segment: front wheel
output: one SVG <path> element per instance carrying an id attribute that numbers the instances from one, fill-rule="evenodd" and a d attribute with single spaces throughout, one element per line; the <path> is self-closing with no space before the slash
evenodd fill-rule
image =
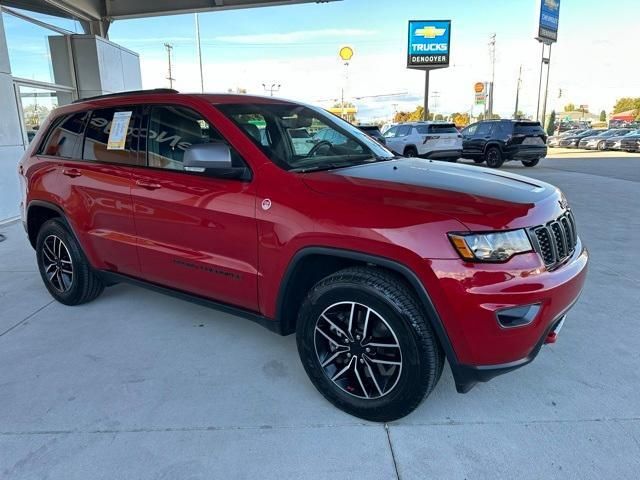
<path id="1" fill-rule="evenodd" d="M 418 152 L 416 148 L 414 147 L 406 147 L 404 151 L 404 157 L 410 158 L 414 157 L 418 157 Z"/>
<path id="2" fill-rule="evenodd" d="M 603 151 L 606 150 L 606 141 L 603 140 L 598 143 L 597 148 L 599 151 Z"/>
<path id="3" fill-rule="evenodd" d="M 297 346 L 302 363 L 314 386 L 334 405 L 350 414 L 372 421 L 391 421 L 402 417 L 413 411 L 434 388 L 442 372 L 444 356 L 438 342 L 422 309 L 412 293 L 399 278 L 388 272 L 374 268 L 356 267 L 340 271 L 325 278 L 313 287 L 303 304 L 299 313 L 297 328 Z"/>
<path id="4" fill-rule="evenodd" d="M 504 162 L 501 150 L 497 147 L 489 147 L 486 152 L 485 156 L 485 160 L 488 167 L 493 168 L 500 168 Z"/>
<path id="5" fill-rule="evenodd" d="M 539 163 L 540 159 L 541 158 L 535 158 L 537 159 L 523 160 L 522 159 L 522 164 L 526 167 L 534 167 Z"/>

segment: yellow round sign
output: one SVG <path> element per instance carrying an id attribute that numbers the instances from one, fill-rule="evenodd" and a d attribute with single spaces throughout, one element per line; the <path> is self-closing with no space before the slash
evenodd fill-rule
<path id="1" fill-rule="evenodd" d="M 485 87 L 484 83 L 480 82 L 476 82 L 478 83 L 475 83 L 474 88 L 476 93 L 480 93 L 484 92 Z"/>
<path id="2" fill-rule="evenodd" d="M 344 46 L 339 50 L 339 54 L 340 58 L 344 61 L 350 61 L 353 56 L 354 52 L 352 48 L 348 46 Z"/>

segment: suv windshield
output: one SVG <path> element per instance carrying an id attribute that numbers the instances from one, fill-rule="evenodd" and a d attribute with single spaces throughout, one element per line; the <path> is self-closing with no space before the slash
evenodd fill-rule
<path id="1" fill-rule="evenodd" d="M 360 164 L 393 159 L 394 155 L 357 128 L 345 121 L 320 109 L 302 105 L 282 103 L 264 104 L 220 104 L 215 107 L 237 124 L 268 157 L 283 169 L 301 172 L 346 167 Z M 301 135 L 303 129 L 307 134 Z"/>

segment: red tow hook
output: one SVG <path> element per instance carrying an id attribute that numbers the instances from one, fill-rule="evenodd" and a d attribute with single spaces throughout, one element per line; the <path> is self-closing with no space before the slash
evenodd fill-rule
<path id="1" fill-rule="evenodd" d="M 556 324 L 554 328 L 549 332 L 544 342 L 546 344 L 552 344 L 556 343 L 558 336 L 559 333 L 564 324 L 564 323 L 566 316 L 563 316 Z"/>

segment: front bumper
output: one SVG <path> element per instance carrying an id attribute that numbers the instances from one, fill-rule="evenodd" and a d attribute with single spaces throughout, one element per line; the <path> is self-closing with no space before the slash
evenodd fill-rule
<path id="1" fill-rule="evenodd" d="M 577 300 L 583 288 L 587 273 L 588 253 L 579 240 L 575 252 L 564 264 L 552 271 L 548 271 L 537 253 L 529 253 L 515 256 L 505 264 L 469 263 L 459 260 L 433 260 L 432 267 L 439 281 L 440 290 L 433 295 L 433 299 L 454 349 L 458 364 L 452 366 L 458 392 L 466 392 L 477 382 L 486 381 L 496 376 L 527 364 L 535 358 L 549 333 Z M 498 322 L 497 313 L 502 310 L 515 307 L 534 304 L 540 307 L 533 321 L 525 325 L 506 328 Z"/>

